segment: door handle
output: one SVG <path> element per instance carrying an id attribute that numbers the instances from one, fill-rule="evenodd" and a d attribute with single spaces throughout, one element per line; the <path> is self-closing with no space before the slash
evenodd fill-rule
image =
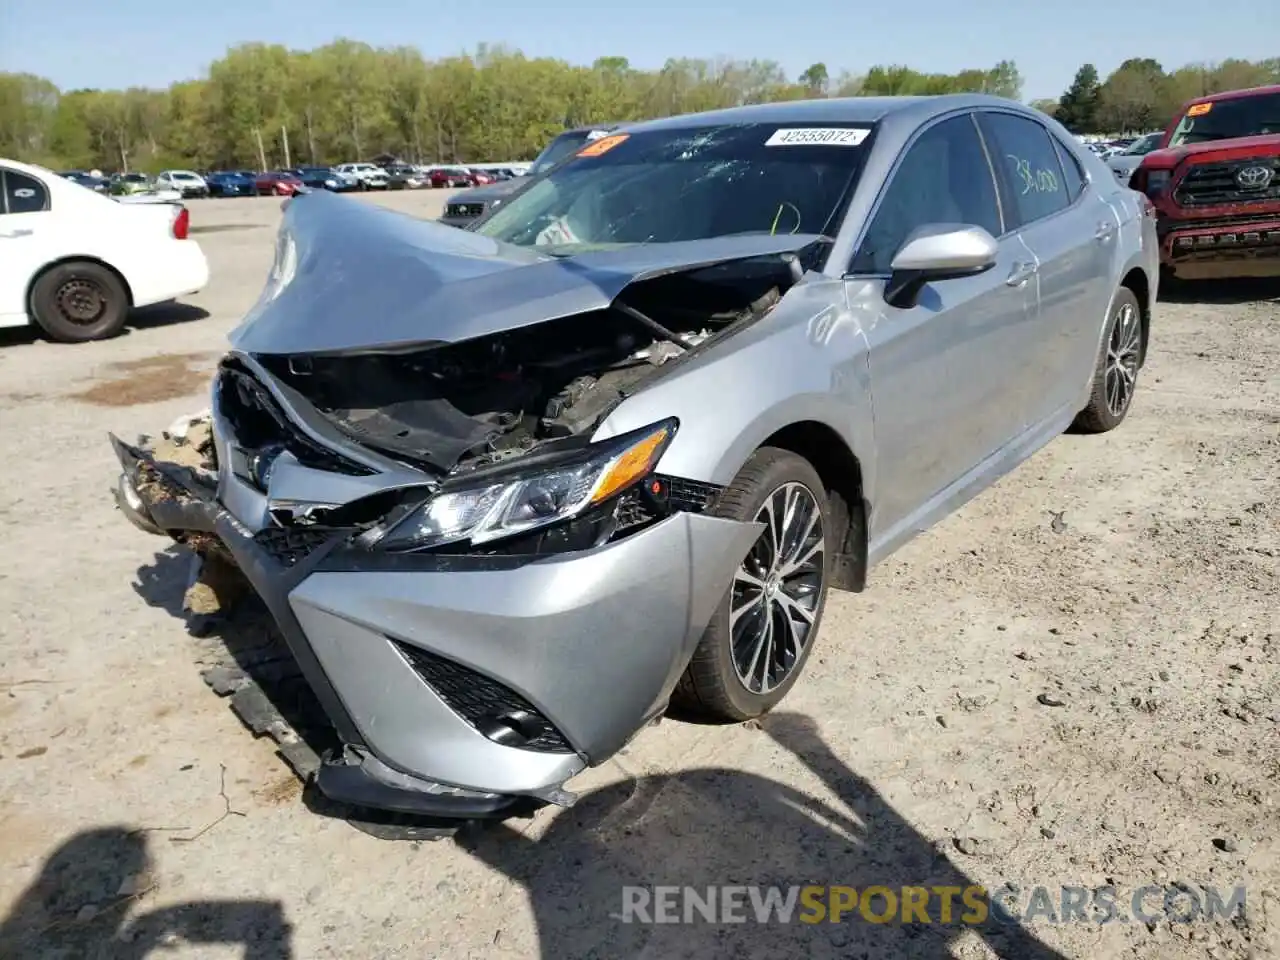
<path id="1" fill-rule="evenodd" d="M 1104 243 L 1108 242 L 1116 232 L 1116 226 L 1114 222 L 1110 221 L 1101 221 L 1098 225 L 1095 236 L 1098 241 Z"/>
<path id="2" fill-rule="evenodd" d="M 30 235 L 34 232 L 30 229 L 22 229 L 8 232 L 0 232 L 0 238 L 16 238 Z"/>
<path id="3" fill-rule="evenodd" d="M 1014 264 L 1005 282 L 1008 286 L 1015 287 L 1024 285 L 1037 271 L 1037 265 L 1033 262 L 1021 261 Z"/>

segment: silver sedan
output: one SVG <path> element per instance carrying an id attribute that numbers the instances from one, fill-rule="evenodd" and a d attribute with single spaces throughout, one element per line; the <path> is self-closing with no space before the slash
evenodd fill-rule
<path id="1" fill-rule="evenodd" d="M 245 577 L 265 600 L 344 746 L 320 768 L 318 787 L 337 801 L 435 816 L 504 816 L 524 803 L 571 803 L 565 781 L 608 758 L 672 702 L 724 722 L 768 712 L 796 685 L 817 643 L 828 590 L 862 591 L 875 565 L 1069 428 L 1103 433 L 1126 419 L 1146 352 L 1159 275 L 1153 209 L 1055 121 L 1003 98 L 965 96 L 788 102 L 647 122 L 590 141 L 463 231 L 318 191 L 288 203 L 269 284 L 232 339 L 215 382 L 203 464 L 169 463 L 146 445 L 119 442 L 121 507 L 142 528 L 187 540 Z"/>

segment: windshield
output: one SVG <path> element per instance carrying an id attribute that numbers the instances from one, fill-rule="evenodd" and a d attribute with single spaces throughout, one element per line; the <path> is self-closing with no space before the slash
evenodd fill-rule
<path id="1" fill-rule="evenodd" d="M 1144 155 L 1154 150 L 1162 137 L 1162 133 L 1158 132 L 1143 136 L 1123 150 L 1123 154 L 1127 156 L 1137 156 Z"/>
<path id="2" fill-rule="evenodd" d="M 1174 147 L 1189 144 L 1267 134 L 1280 134 L 1280 93 L 1272 93 L 1190 105 L 1171 137 L 1169 146 Z"/>
<path id="3" fill-rule="evenodd" d="M 743 124 L 618 134 L 593 141 L 583 152 L 520 192 L 475 229 L 481 234 L 503 241 L 565 255 L 594 247 L 686 241 L 745 234 L 822 234 L 834 230 L 845 199 L 860 170 L 869 129 L 833 125 L 817 130 L 779 129 L 776 124 Z"/>

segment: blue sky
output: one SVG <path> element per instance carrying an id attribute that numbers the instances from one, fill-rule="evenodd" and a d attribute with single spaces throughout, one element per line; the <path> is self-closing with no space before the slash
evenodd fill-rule
<path id="1" fill-rule="evenodd" d="M 1060 5 L 1039 0 L 912 0 L 902 3 L 856 3 L 851 0 L 809 0 L 801 5 L 762 0 L 710 3 L 667 0 L 490 0 L 483 4 L 434 0 L 227 0 L 169 4 L 137 0 L 0 0 L 0 70 L 31 72 L 49 77 L 61 87 L 159 86 L 197 76 L 230 45 L 252 39 L 308 49 L 343 35 L 377 45 L 413 44 L 430 57 L 451 55 L 484 41 L 505 43 L 531 54 L 586 63 L 601 55 L 623 55 L 642 68 L 658 67 L 668 56 L 727 56 L 778 60 L 793 77 L 815 60 L 826 63 L 833 77 L 843 67 L 856 72 L 876 63 L 903 63 L 923 71 L 952 72 L 1014 58 L 1023 74 L 1025 97 L 1058 97 L 1082 62 L 1092 61 L 1104 75 L 1128 56 L 1152 56 L 1170 68 L 1190 61 L 1280 56 L 1280 0 L 1068 0 Z"/>

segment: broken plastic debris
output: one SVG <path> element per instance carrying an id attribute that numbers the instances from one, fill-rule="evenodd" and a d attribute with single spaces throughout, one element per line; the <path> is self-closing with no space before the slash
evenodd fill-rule
<path id="1" fill-rule="evenodd" d="M 206 409 L 200 413 L 182 416 L 173 422 L 165 432 L 168 437 L 176 443 L 181 444 L 185 442 L 191 427 L 198 423 L 202 423 L 211 419 L 211 410 Z"/>

